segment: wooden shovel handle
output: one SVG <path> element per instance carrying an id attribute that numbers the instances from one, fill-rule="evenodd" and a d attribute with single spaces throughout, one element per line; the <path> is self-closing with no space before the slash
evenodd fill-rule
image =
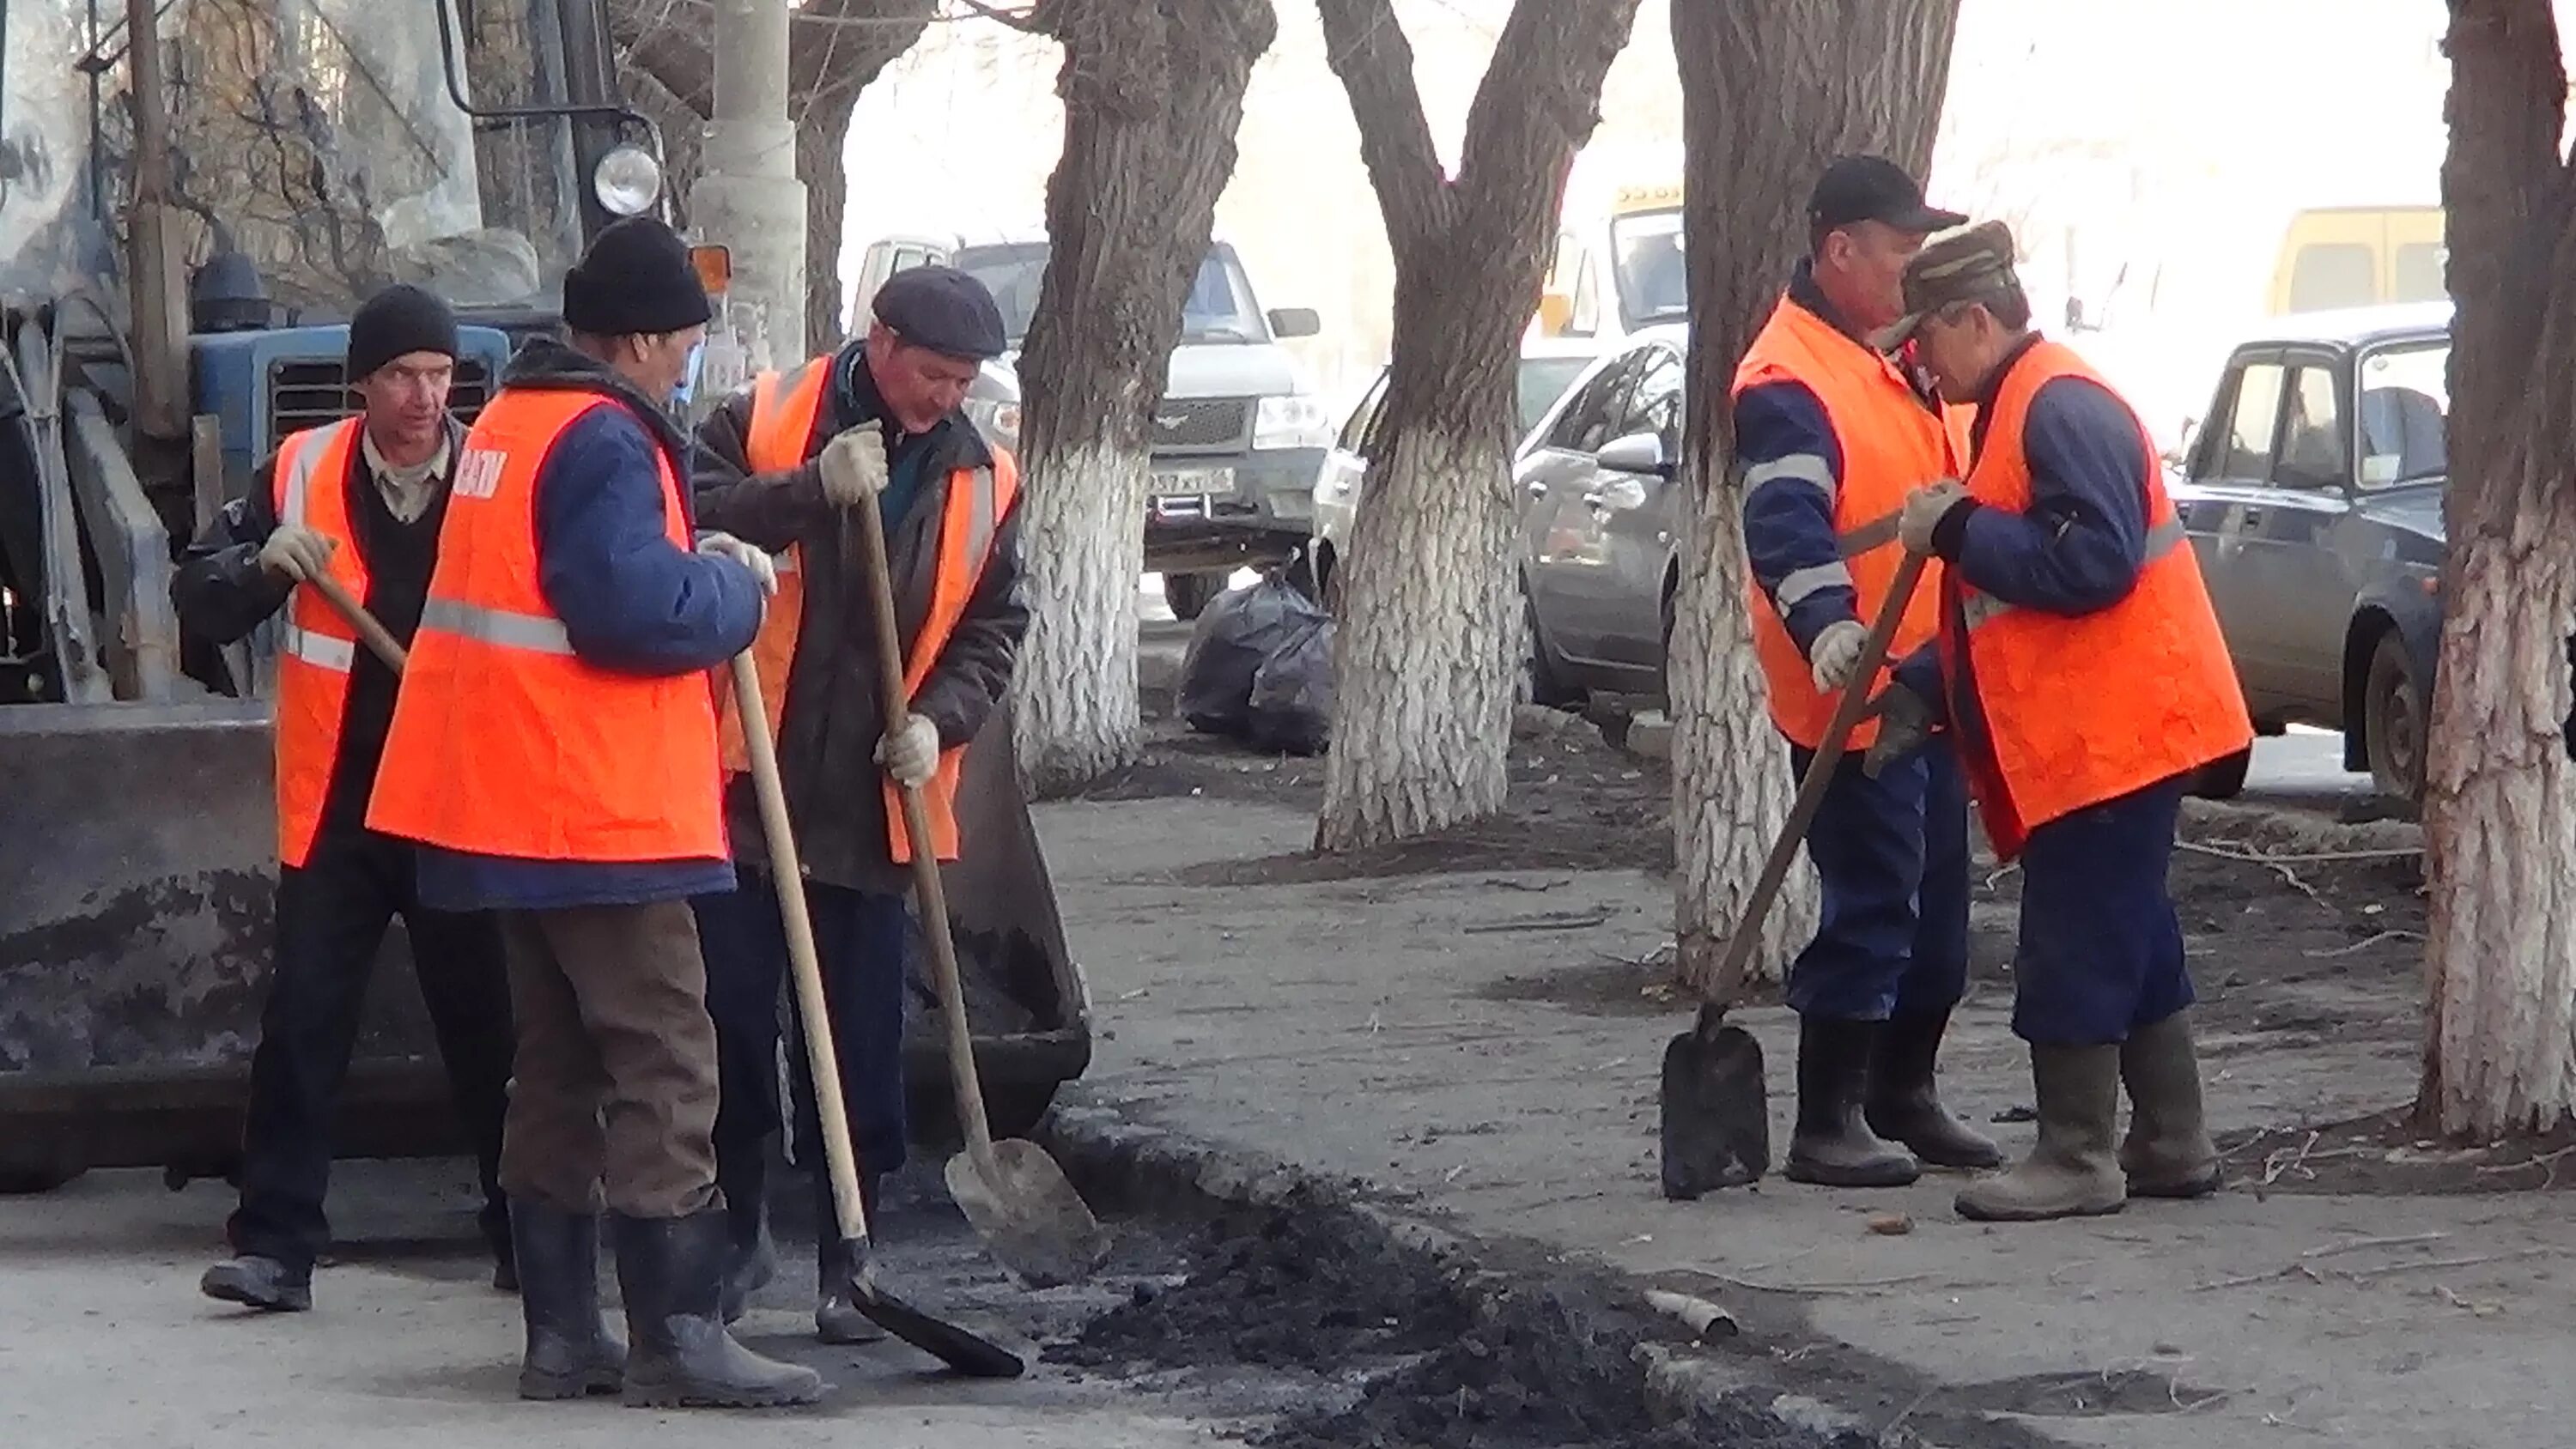
<path id="1" fill-rule="evenodd" d="M 326 574 L 316 573 L 306 580 L 352 627 L 367 646 L 399 677 L 408 663 L 406 650 L 371 613 L 335 579 Z"/>

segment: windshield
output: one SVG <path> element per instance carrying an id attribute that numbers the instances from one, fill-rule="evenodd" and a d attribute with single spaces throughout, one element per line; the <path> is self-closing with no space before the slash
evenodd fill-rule
<path id="1" fill-rule="evenodd" d="M 566 124 L 558 119 L 478 130 L 447 91 L 436 4 L 351 0 L 174 0 L 163 7 L 174 201 L 189 219 L 180 241 L 192 269 L 217 250 L 241 250 L 257 264 L 273 299 L 309 321 L 344 317 L 367 295 L 394 280 L 424 284 L 460 307 L 550 305 L 580 240 Z M 11 0 L 7 61 L 8 112 L 0 128 L 12 151 L 40 151 L 55 184 L 38 196 L 0 198 L 0 267 L 49 250 L 115 216 L 128 196 L 133 127 L 126 96 L 125 38 L 112 16 L 92 35 L 89 0 Z M 554 0 L 483 0 L 458 29 L 468 94 L 484 105 L 526 105 L 561 67 L 560 44 L 535 22 Z M 97 127 L 91 127 L 90 81 L 71 64 L 94 49 L 115 64 L 101 77 Z M 93 162 L 104 175 L 105 196 L 88 196 L 78 180 Z"/>
<path id="2" fill-rule="evenodd" d="M 1518 364 L 1517 393 L 1519 431 L 1526 435 L 1591 363 L 1592 359 L 1580 356 L 1523 357 Z"/>
<path id="3" fill-rule="evenodd" d="M 1183 305 L 1182 342 L 1268 342 L 1271 337 L 1256 308 L 1248 279 L 1230 247 L 1213 247 L 1202 262 Z M 966 247 L 955 253 L 954 265 L 981 280 L 995 295 L 1013 347 L 1022 344 L 1035 311 L 1049 251 L 1044 241 L 1018 244 Z"/>
<path id="4" fill-rule="evenodd" d="M 1634 329 L 1659 319 L 1685 317 L 1688 313 L 1687 282 L 1682 249 L 1681 213 L 1676 209 L 1631 214 L 1614 219 L 1611 226 L 1615 279 L 1621 316 L 1627 327 Z"/>
<path id="5" fill-rule="evenodd" d="M 2446 433 L 2448 341 L 2392 345 L 2365 354 L 2356 373 L 2361 460 L 2360 481 L 2366 488 L 2442 479 L 2447 473 Z"/>

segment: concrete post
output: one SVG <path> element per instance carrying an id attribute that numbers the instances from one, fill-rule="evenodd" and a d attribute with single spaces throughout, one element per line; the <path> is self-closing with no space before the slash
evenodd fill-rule
<path id="1" fill-rule="evenodd" d="M 795 130 L 788 117 L 790 0 L 715 0 L 713 110 L 702 151 L 703 171 L 689 193 L 689 212 L 700 242 L 727 245 L 732 255 L 733 281 L 723 321 L 750 369 L 791 364 L 805 356 L 806 189 L 795 173 Z"/>

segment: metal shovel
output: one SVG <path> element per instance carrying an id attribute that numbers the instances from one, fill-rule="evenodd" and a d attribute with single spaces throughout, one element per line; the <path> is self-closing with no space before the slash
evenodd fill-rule
<path id="1" fill-rule="evenodd" d="M 1002 1265 L 1030 1287 L 1046 1287 L 1084 1280 L 1106 1260 L 1110 1245 L 1108 1234 L 1054 1160 L 1033 1142 L 993 1139 L 977 1072 L 959 966 L 926 804 L 918 786 L 899 784 L 920 925 L 926 939 L 948 1039 L 948 1057 L 958 1116 L 967 1148 L 946 1165 L 945 1178 L 953 1198 Z M 883 524 L 878 507 L 872 501 L 844 512 L 844 543 L 849 513 L 858 515 L 864 562 L 870 576 L 883 709 L 890 729 L 909 714 L 910 702 Z"/>
<path id="2" fill-rule="evenodd" d="M 771 870 L 785 924 L 791 970 L 815 1093 L 822 1140 L 851 1298 L 862 1315 L 966 1375 L 988 1378 L 1018 1378 L 1026 1366 L 1018 1356 L 970 1331 L 926 1313 L 888 1292 L 876 1279 L 870 1236 L 830 1029 L 821 969 L 773 742 L 769 735 L 754 660 L 748 650 L 731 661 L 732 685 L 755 786 Z"/>
<path id="3" fill-rule="evenodd" d="M 1724 1019 L 1741 994 L 1746 969 L 1764 923 L 1844 754 L 1849 734 L 1867 711 L 1872 686 L 1924 569 L 1924 557 L 1908 551 L 1866 638 L 1859 658 L 1802 780 L 1789 815 L 1730 937 L 1715 980 L 1692 1029 L 1671 1039 L 1663 1060 L 1660 1094 L 1661 1186 L 1667 1200 L 1690 1200 L 1712 1190 L 1754 1183 L 1769 1167 L 1769 1119 L 1763 1053 L 1755 1037 Z"/>

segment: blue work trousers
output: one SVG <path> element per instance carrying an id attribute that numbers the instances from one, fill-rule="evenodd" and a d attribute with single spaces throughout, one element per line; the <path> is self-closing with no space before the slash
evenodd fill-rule
<path id="1" fill-rule="evenodd" d="M 2044 824 L 2030 832 L 2021 860 L 2024 881 L 2015 974 L 2014 1033 L 2034 1045 L 2095 1046 L 2123 1042 L 2134 1030 L 2164 1020 L 2195 1000 L 2167 877 L 2185 785 L 2180 776 Z"/>
<path id="2" fill-rule="evenodd" d="M 1963 777 L 1946 740 L 1935 740 L 1871 778 L 1862 772 L 1859 752 L 1844 756 L 1805 839 L 1821 879 L 1823 902 L 1818 933 L 1792 964 L 1787 985 L 1787 1003 L 1800 1014 L 1829 1019 L 1873 1021 L 1946 1012 L 1964 991 L 1967 963 L 1969 848 Z M 1814 752 L 1792 746 L 1794 768 L 1802 778 Z"/>

